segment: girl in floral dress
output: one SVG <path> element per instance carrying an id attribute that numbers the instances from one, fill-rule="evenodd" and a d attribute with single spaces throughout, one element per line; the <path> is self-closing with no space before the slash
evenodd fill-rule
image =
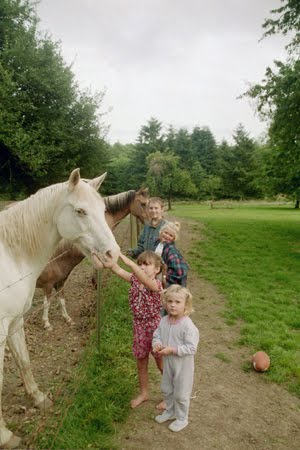
<path id="1" fill-rule="evenodd" d="M 148 365 L 150 352 L 154 356 L 158 368 L 162 374 L 162 357 L 158 355 L 154 355 L 152 348 L 152 342 L 153 334 L 159 324 L 161 317 L 160 313 L 162 305 L 161 298 L 162 285 L 160 280 L 156 278 L 161 269 L 161 260 L 160 256 L 151 251 L 145 251 L 139 255 L 136 263 L 121 253 L 120 258 L 132 271 L 132 273 L 125 270 L 116 263 L 109 264 L 101 263 L 95 254 L 93 257 L 93 262 L 97 268 L 108 267 L 118 276 L 131 284 L 129 292 L 129 303 L 131 311 L 133 315 L 133 352 L 137 361 L 137 365 L 140 391 L 139 395 L 131 401 L 131 407 L 134 408 L 138 406 L 149 398 L 148 387 Z"/>

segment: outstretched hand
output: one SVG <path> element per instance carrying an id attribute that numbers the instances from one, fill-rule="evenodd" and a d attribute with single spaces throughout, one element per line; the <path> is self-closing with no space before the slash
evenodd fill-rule
<path id="1" fill-rule="evenodd" d="M 94 253 L 92 253 L 91 258 L 92 256 L 92 261 L 96 269 L 100 270 L 104 268 L 108 268 L 110 269 L 117 263 L 111 259 L 109 261 L 105 260 L 104 261 L 100 260 L 96 254 Z"/>

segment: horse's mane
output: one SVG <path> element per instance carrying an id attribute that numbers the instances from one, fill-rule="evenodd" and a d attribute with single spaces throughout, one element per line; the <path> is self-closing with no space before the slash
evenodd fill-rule
<path id="1" fill-rule="evenodd" d="M 115 213 L 121 211 L 129 206 L 133 199 L 134 199 L 136 192 L 135 190 L 128 190 L 130 191 L 123 192 L 118 194 L 105 197 L 103 199 L 105 203 L 106 209 L 108 213 Z"/>
<path id="2" fill-rule="evenodd" d="M 57 201 L 62 191 L 66 189 L 67 183 L 61 183 L 52 185 L 38 191 L 37 193 L 5 210 L 0 213 L 0 238 L 7 243 L 13 253 L 17 255 L 25 250 L 26 253 L 30 255 L 36 254 L 39 249 L 42 248 L 45 238 L 43 225 L 53 216 L 53 209 L 57 206 Z"/>

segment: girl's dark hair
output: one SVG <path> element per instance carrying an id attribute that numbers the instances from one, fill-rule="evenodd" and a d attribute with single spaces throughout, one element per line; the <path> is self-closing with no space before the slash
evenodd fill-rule
<path id="1" fill-rule="evenodd" d="M 159 268 L 161 271 L 161 258 L 159 255 L 152 251 L 146 250 L 139 255 L 137 259 L 137 264 L 139 265 L 144 264 L 148 265 L 149 264 L 154 264 L 155 268 Z"/>

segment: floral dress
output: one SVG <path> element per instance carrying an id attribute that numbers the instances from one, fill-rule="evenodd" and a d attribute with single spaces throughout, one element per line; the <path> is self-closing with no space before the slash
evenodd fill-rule
<path id="1" fill-rule="evenodd" d="M 138 359 L 142 359 L 152 353 L 152 342 L 153 334 L 159 324 L 161 317 L 160 313 L 162 305 L 160 292 L 162 289 L 162 285 L 160 280 L 156 279 L 157 284 L 159 291 L 152 291 L 145 287 L 140 282 L 134 274 L 131 275 L 131 288 L 129 292 L 129 303 L 131 311 L 133 315 L 133 350 L 134 356 Z"/>

